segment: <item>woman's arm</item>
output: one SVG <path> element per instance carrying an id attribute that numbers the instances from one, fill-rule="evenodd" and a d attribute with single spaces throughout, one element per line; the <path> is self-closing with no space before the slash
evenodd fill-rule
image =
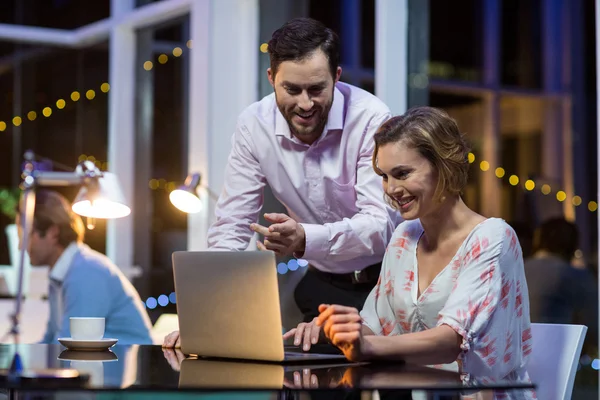
<path id="1" fill-rule="evenodd" d="M 401 360 L 409 363 L 420 364 L 441 364 L 454 362 L 462 351 L 460 346 L 463 338 L 450 327 L 446 325 L 441 326 L 423 331 L 394 336 L 386 336 L 366 335 L 363 331 L 363 352 L 366 359 L 375 360 L 379 359 L 394 360 Z"/>
<path id="2" fill-rule="evenodd" d="M 322 327 L 322 331 L 330 341 L 341 349 L 349 360 L 355 361 L 378 360 L 376 359 L 399 360 L 419 364 L 440 364 L 452 362 L 456 360 L 461 351 L 462 337 L 446 324 L 421 332 L 410 333 L 397 336 L 384 336 L 376 335 L 363 322 L 357 310 L 351 307 L 336 305 L 327 306 L 323 305 L 318 309 L 321 313 L 315 321 L 315 325 Z"/>

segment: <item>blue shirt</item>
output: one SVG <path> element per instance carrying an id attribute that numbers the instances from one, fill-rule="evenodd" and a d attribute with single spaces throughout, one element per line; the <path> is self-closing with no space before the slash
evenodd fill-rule
<path id="1" fill-rule="evenodd" d="M 58 337 L 70 337 L 70 317 L 105 317 L 105 338 L 117 338 L 120 344 L 152 344 L 150 332 L 151 325 L 150 320 L 137 291 L 120 270 L 109 258 L 93 250 L 84 244 L 73 242 L 66 248 L 50 271 L 49 297 L 50 315 L 42 343 L 57 343 Z"/>

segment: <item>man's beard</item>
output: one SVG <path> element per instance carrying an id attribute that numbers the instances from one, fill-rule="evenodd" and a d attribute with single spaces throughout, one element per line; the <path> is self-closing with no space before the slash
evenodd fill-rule
<path id="1" fill-rule="evenodd" d="M 280 111 L 287 123 L 291 133 L 300 140 L 304 142 L 313 142 L 320 137 L 328 120 L 328 115 L 333 103 L 333 96 L 331 102 L 323 107 L 319 106 L 312 108 L 318 115 L 318 119 L 316 124 L 311 126 L 297 126 L 292 120 L 296 113 L 296 110 L 287 111 L 277 103 L 277 105 Z"/>

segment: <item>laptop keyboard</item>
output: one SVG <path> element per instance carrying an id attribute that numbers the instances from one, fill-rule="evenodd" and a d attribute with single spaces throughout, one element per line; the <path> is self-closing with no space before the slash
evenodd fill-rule
<path id="1" fill-rule="evenodd" d="M 310 350 L 306 351 L 302 350 L 302 348 L 298 346 L 284 346 L 284 351 L 287 358 L 287 354 L 318 354 L 339 355 L 343 355 L 343 352 L 336 347 L 330 344 L 324 343 L 319 343 L 311 346 Z"/>

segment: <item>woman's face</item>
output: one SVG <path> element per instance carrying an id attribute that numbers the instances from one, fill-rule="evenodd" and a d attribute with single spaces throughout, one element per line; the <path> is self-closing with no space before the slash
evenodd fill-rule
<path id="1" fill-rule="evenodd" d="M 411 220 L 424 217 L 439 207 L 439 202 L 433 199 L 438 183 L 438 173 L 431 163 L 416 150 L 401 141 L 394 143 L 389 143 L 379 147 L 377 157 L 377 165 L 382 174 L 384 191 L 391 198 L 405 220 Z"/>

